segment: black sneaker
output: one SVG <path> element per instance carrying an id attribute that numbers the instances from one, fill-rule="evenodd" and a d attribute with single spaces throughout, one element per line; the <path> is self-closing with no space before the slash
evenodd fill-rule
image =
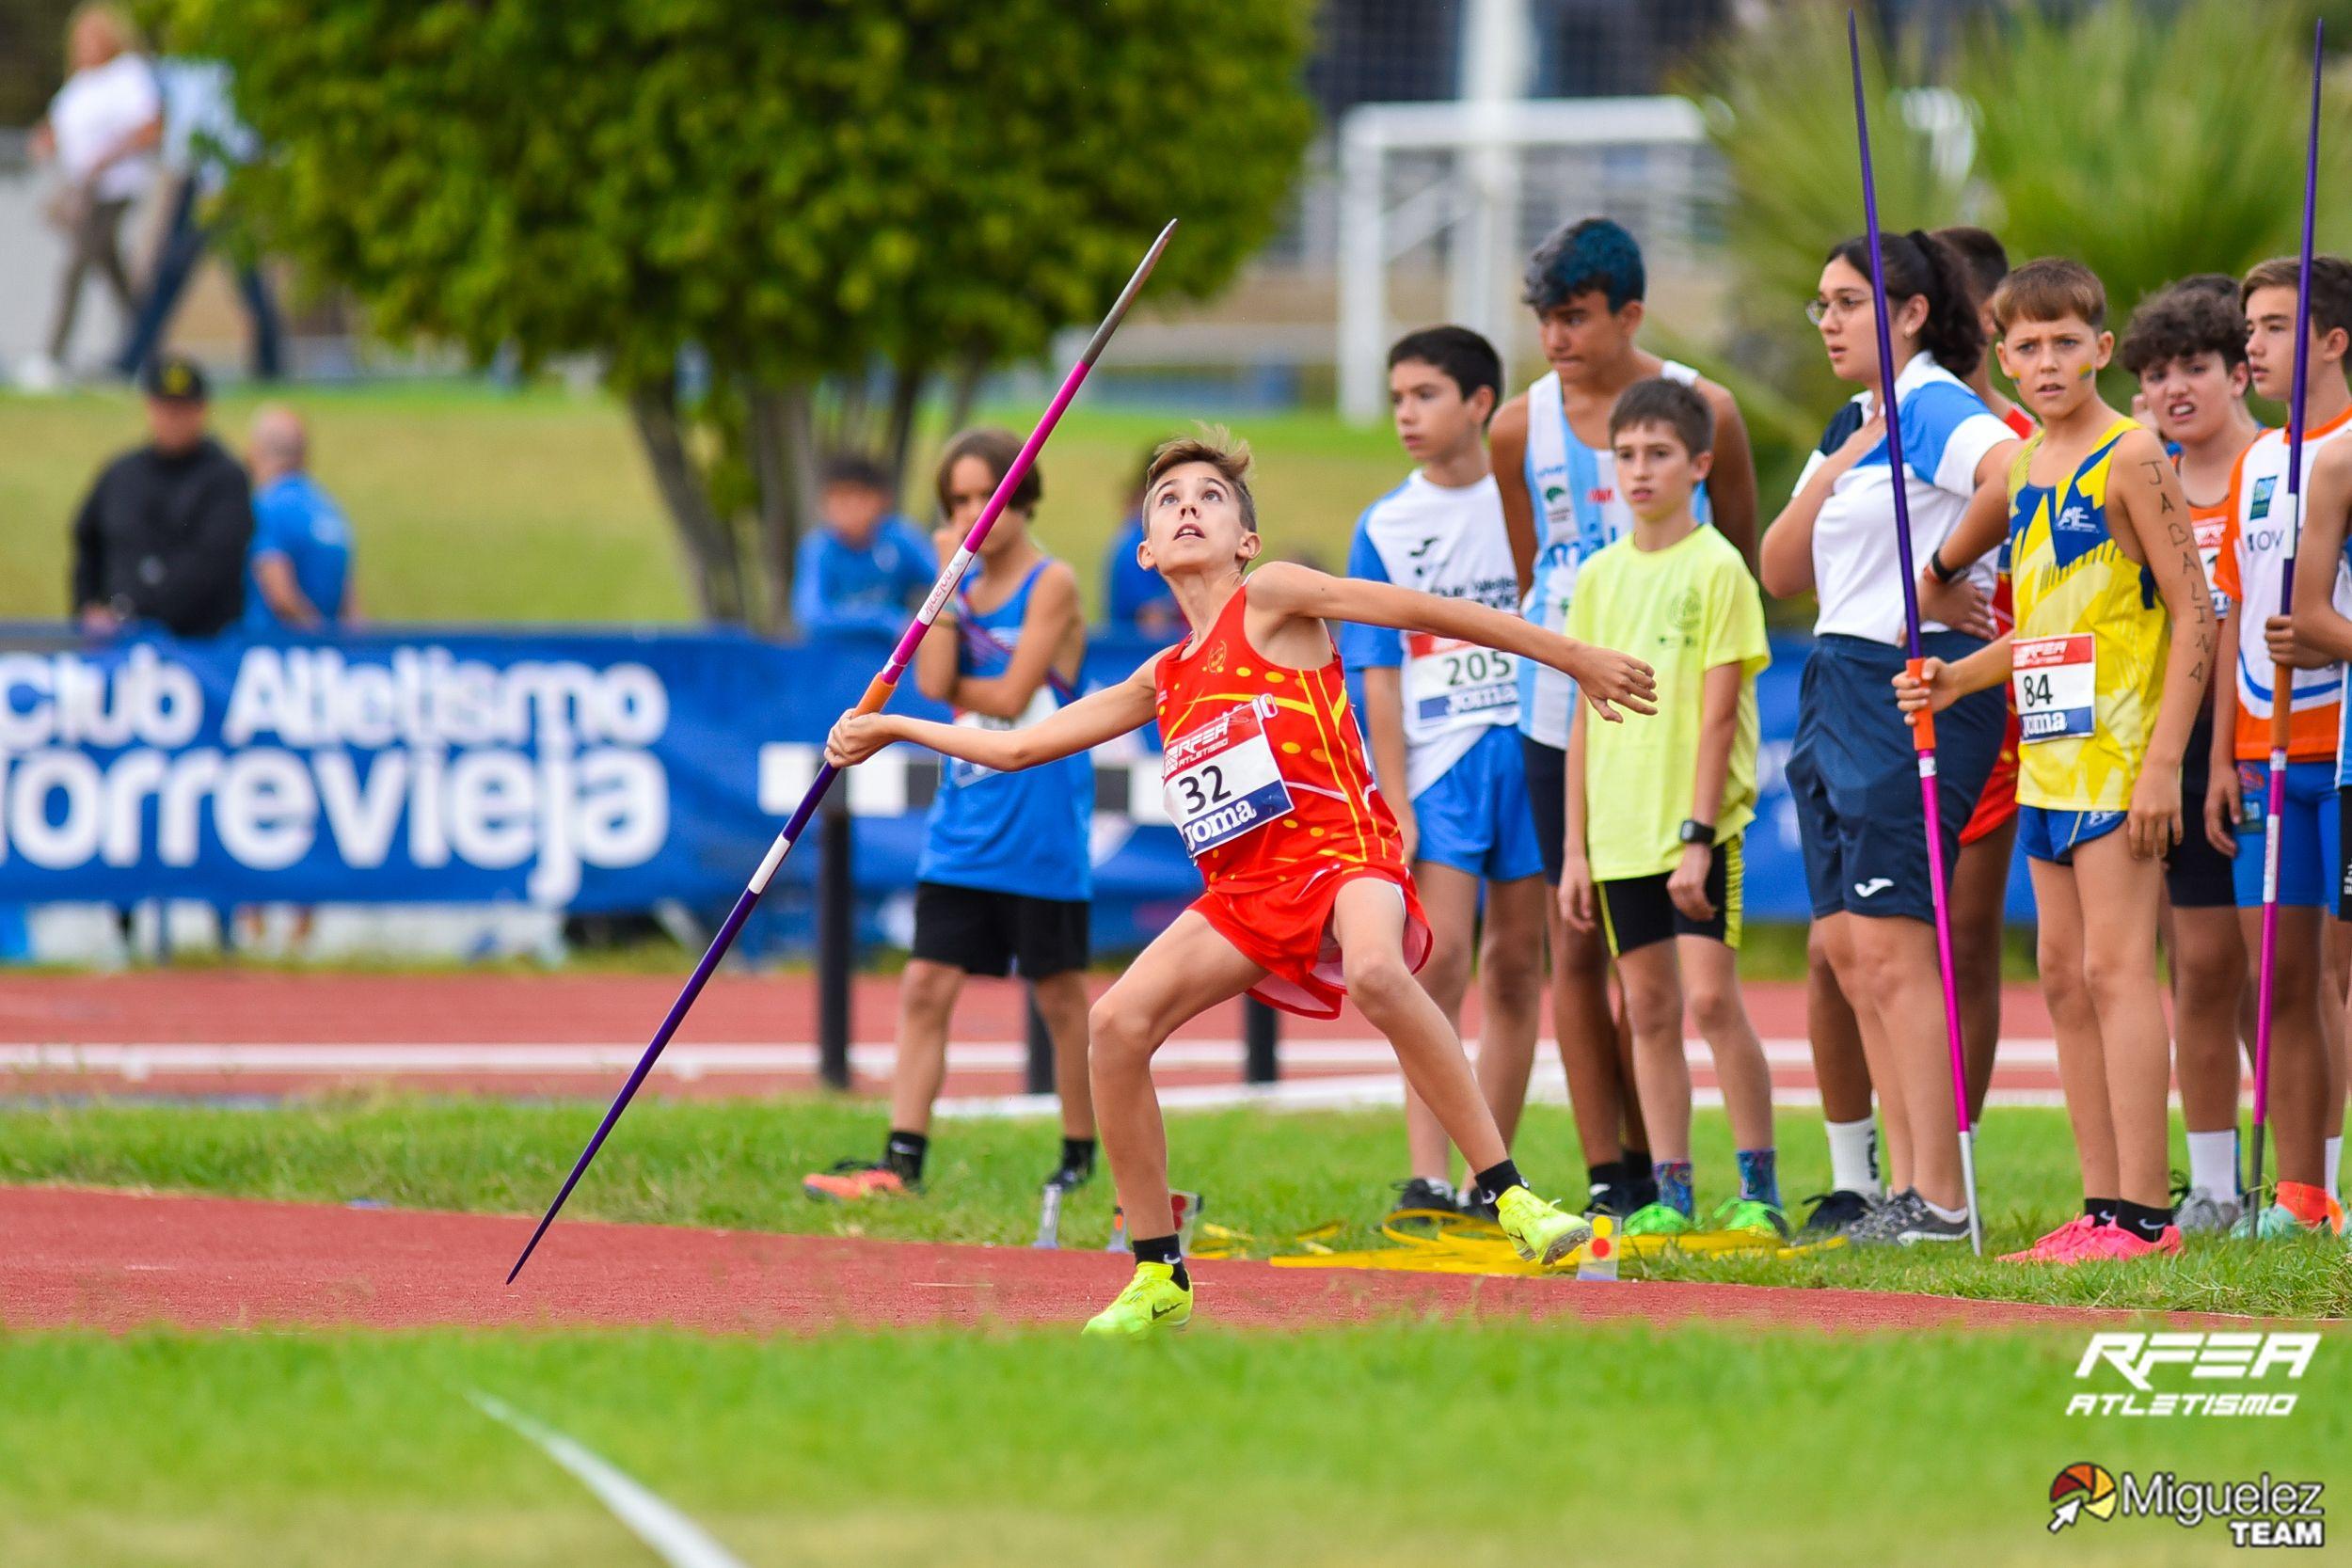
<path id="1" fill-rule="evenodd" d="M 1086 1184 L 1095 1173 L 1094 1164 L 1089 1163 L 1083 1164 L 1065 1164 L 1058 1167 L 1046 1179 L 1045 1185 L 1058 1188 L 1066 1192 Z"/>
<path id="2" fill-rule="evenodd" d="M 1969 1227 L 1966 1214 L 1948 1220 L 1936 1213 L 1915 1191 L 1907 1191 L 1887 1200 L 1851 1227 L 1846 1233 L 1848 1244 L 1855 1247 L 1900 1245 L 1969 1241 Z"/>
<path id="3" fill-rule="evenodd" d="M 1431 1180 L 1417 1177 L 1392 1185 L 1398 1196 L 1391 1207 L 1389 1217 L 1393 1220 L 1401 1215 L 1432 1212 L 1450 1214 L 1458 1212 L 1457 1197 L 1450 1183 L 1440 1180 Z"/>
<path id="4" fill-rule="evenodd" d="M 1642 1206 L 1634 1200 L 1633 1183 L 1628 1182 L 1595 1182 L 1590 1186 L 1587 1203 L 1583 1210 L 1585 1218 L 1606 1215 L 1622 1220 Z"/>
<path id="5" fill-rule="evenodd" d="M 1457 1193 L 1458 1210 L 1464 1216 L 1492 1224 L 1500 1224 L 1497 1207 L 1482 1198 L 1473 1181 Z"/>
<path id="6" fill-rule="evenodd" d="M 1799 1233 L 1801 1241 L 1820 1242 L 1842 1234 L 1880 1205 L 1868 1195 L 1849 1189 L 1837 1189 L 1824 1194 L 1813 1195 L 1804 1200 L 1813 1207 Z"/>

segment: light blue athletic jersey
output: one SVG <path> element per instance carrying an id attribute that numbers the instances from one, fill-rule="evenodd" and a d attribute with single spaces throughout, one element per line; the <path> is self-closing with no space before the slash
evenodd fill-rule
<path id="1" fill-rule="evenodd" d="M 930 810 L 917 879 L 992 892 L 1070 901 L 1091 899 L 1089 833 L 1093 803 L 1093 771 L 1089 753 L 1082 753 L 1020 772 L 1004 773 L 952 759 L 943 759 L 940 790 Z M 960 673 L 981 679 L 1002 675 L 1009 668 L 1036 582 L 1049 562 L 1041 562 L 1005 604 L 984 614 L 961 604 Z M 1010 721 L 960 712 L 959 723 L 1002 730 L 1035 722 L 1056 711 L 1064 699 L 1049 679 L 1021 717 Z"/>

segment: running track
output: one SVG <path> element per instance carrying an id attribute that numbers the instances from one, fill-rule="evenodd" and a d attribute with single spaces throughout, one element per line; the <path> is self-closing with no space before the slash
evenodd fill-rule
<path id="1" fill-rule="evenodd" d="M 610 1093 L 638 1057 L 682 976 L 389 975 L 151 971 L 108 975 L 15 975 L 0 981 L 0 1094 L 272 1095 L 388 1082 L 432 1091 L 596 1096 Z M 817 1085 L 816 987 L 811 975 L 723 975 L 711 983 L 647 1085 L 651 1093 L 740 1095 L 805 1090 Z M 1352 1103 L 1394 1099 L 1399 1079 L 1384 1043 L 1354 1010 L 1326 1023 L 1284 1017 L 1280 1103 Z M 1017 988 L 985 980 L 969 987 L 959 1011 L 947 1093 L 965 1115 L 1020 1110 L 1025 1019 Z M 1162 1053 L 1158 1072 L 1174 1103 L 1230 1101 L 1241 1080 L 1241 1006 L 1231 1003 L 1187 1027 Z M 2000 1103 L 2058 1103 L 2058 1084 L 2046 1014 L 2036 988 L 2013 986 L 2005 990 L 2005 1043 L 1993 1091 Z M 1809 1101 L 1815 1085 L 1804 1042 L 1803 987 L 1774 983 L 1748 988 L 1749 1008 L 1771 1057 L 1776 1089 L 1788 1104 Z M 887 976 L 859 979 L 852 1002 L 853 1070 L 861 1092 L 881 1092 L 890 1070 L 898 986 Z M 1547 1045 L 1534 1076 L 1537 1099 L 1564 1098 L 1558 1062 Z M 1715 1090 L 1712 1067 L 1693 1043 L 1694 1080 L 1703 1103 Z M 1473 998 L 1464 1027 L 1475 1037 L 1478 1011 Z"/>
<path id="2" fill-rule="evenodd" d="M 8 1237 L 8 1266 L 0 1272 L 0 1323 L 17 1329 L 78 1326 L 125 1331 L 154 1323 L 206 1330 L 344 1325 L 377 1329 L 667 1325 L 706 1332 L 764 1334 L 919 1325 L 1037 1324 L 1071 1329 L 1123 1281 L 1127 1261 L 1100 1252 L 905 1243 L 569 1221 L 556 1227 L 515 1288 L 502 1279 L 532 1227 L 531 1218 L 393 1211 L 52 1188 L 0 1188 L 0 1234 Z M 1829 1332 L 1965 1327 L 2075 1327 L 2132 1320 L 2123 1312 L 1846 1290 L 1285 1269 L 1251 1261 L 1194 1262 L 1204 1323 L 1218 1328 L 1323 1325 L 1393 1317 L 1506 1317 L 1570 1322 L 1702 1318 L 1720 1323 L 1794 1324 Z"/>

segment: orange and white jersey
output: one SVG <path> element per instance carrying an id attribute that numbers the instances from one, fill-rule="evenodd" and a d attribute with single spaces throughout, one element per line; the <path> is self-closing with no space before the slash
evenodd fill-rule
<path id="1" fill-rule="evenodd" d="M 2262 432 L 2241 455 L 2233 468 L 2225 528 L 2212 572 L 2213 587 L 2237 609 L 2236 647 L 2224 653 L 2233 658 L 2238 715 L 2233 747 L 2239 761 L 2262 761 L 2269 755 L 2275 673 L 2265 637 L 2265 621 L 2281 611 L 2284 571 L 2296 552 L 2299 535 L 2287 487 L 2288 447 L 2285 431 Z M 2337 757 L 2344 668 L 2340 662 L 2319 669 L 2292 671 L 2289 761 L 2331 761 Z M 2302 456 L 2302 487 L 2307 494 L 2311 471 L 2321 450 L 2352 429 L 2352 409 L 2306 433 Z M 2332 599 L 2340 612 L 2352 613 L 2352 570 L 2338 564 Z"/>

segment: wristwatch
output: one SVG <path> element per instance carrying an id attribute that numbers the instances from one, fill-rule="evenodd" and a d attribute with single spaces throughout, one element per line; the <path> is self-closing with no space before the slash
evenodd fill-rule
<path id="1" fill-rule="evenodd" d="M 1961 573 L 1946 564 L 1941 556 L 1940 546 L 1931 551 L 1927 565 L 1939 583 L 1948 586 L 1960 577 Z"/>
<path id="2" fill-rule="evenodd" d="M 1713 825 L 1700 822 L 1694 819 L 1686 819 L 1679 825 L 1678 839 L 1683 845 L 1712 846 L 1716 840 L 1716 830 Z"/>

